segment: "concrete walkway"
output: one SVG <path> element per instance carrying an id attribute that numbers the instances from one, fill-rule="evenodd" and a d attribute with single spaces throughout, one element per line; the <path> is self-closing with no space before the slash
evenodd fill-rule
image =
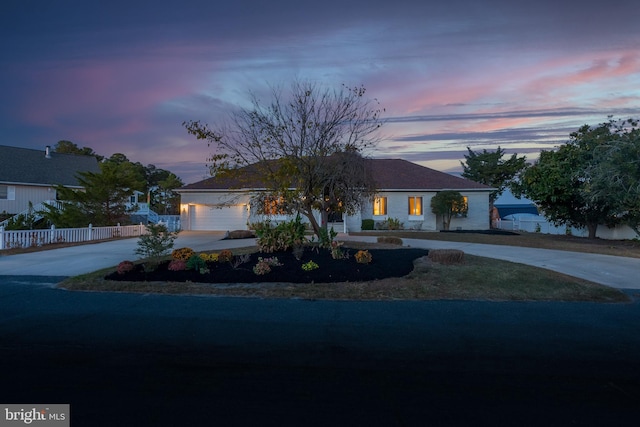
<path id="1" fill-rule="evenodd" d="M 403 239 L 406 246 L 430 249 L 459 249 L 469 254 L 504 260 L 548 269 L 620 289 L 640 289 L 640 259 L 574 252 L 496 245 L 491 245 L 416 239 Z M 120 240 L 10 256 L 0 256 L 0 275 L 75 276 L 114 266 L 125 259 L 134 260 L 140 257 L 134 253 L 137 246 L 137 239 Z M 182 231 L 175 242 L 174 248 L 189 247 L 197 251 L 244 247 L 253 245 L 254 241 L 250 239 L 230 240 L 223 240 L 224 232 L 204 232 Z M 377 238 L 369 236 L 352 236 L 341 234 L 337 239 L 375 242 Z"/>

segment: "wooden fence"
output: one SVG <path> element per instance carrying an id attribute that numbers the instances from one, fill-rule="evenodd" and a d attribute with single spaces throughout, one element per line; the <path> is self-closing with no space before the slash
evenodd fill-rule
<path id="1" fill-rule="evenodd" d="M 0 250 L 15 248 L 25 248 L 35 246 L 40 246 L 57 243 L 65 243 L 84 242 L 102 240 L 125 237 L 136 237 L 146 233 L 146 227 L 142 224 L 137 225 L 98 227 L 88 226 L 90 227 L 82 228 L 57 229 L 53 225 L 51 229 L 37 230 L 5 230 L 0 226 Z"/>

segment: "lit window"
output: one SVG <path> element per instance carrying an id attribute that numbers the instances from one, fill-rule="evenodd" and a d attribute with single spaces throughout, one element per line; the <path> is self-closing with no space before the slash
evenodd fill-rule
<path id="1" fill-rule="evenodd" d="M 282 215 L 286 213 L 284 207 L 284 201 L 282 197 L 278 198 L 268 198 L 264 200 L 263 211 L 264 215 Z"/>
<path id="2" fill-rule="evenodd" d="M 453 204 L 452 211 L 458 217 L 465 217 L 468 211 L 468 200 L 467 196 L 463 196 L 464 202 L 462 206 L 458 206 L 458 204 L 454 202 Z"/>
<path id="3" fill-rule="evenodd" d="M 373 208 L 373 215 L 378 216 L 387 215 L 387 198 L 385 197 L 379 197 L 374 199 Z"/>
<path id="4" fill-rule="evenodd" d="M 409 197 L 409 210 L 408 214 L 414 216 L 421 216 L 422 214 L 422 197 Z"/>

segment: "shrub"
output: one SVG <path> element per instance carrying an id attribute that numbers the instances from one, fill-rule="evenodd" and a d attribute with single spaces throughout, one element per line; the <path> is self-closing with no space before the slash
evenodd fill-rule
<path id="1" fill-rule="evenodd" d="M 430 261 L 437 263 L 445 265 L 460 264 L 464 263 L 464 253 L 462 250 L 452 249 L 432 249 L 434 250 L 429 250 L 428 257 Z"/>
<path id="2" fill-rule="evenodd" d="M 213 253 L 209 254 L 205 253 L 202 253 L 198 255 L 206 262 L 218 262 L 218 253 Z"/>
<path id="3" fill-rule="evenodd" d="M 372 260 L 372 255 L 366 250 L 360 250 L 355 254 L 355 258 L 357 262 L 363 264 L 367 264 L 371 262 Z"/>
<path id="4" fill-rule="evenodd" d="M 332 249 L 332 244 L 334 240 L 338 233 L 332 228 L 328 230 L 325 228 L 320 228 L 318 236 L 320 248 Z"/>
<path id="5" fill-rule="evenodd" d="M 396 218 L 389 218 L 382 221 L 377 224 L 377 228 L 381 230 L 400 230 L 404 229 L 404 223 L 400 222 L 400 220 Z"/>
<path id="6" fill-rule="evenodd" d="M 195 253 L 193 249 L 186 247 L 182 248 L 181 248 L 173 250 L 171 254 L 172 259 L 186 261 L 190 259 Z"/>
<path id="7" fill-rule="evenodd" d="M 179 259 L 174 259 L 172 260 L 171 260 L 167 268 L 171 271 L 182 271 L 187 269 L 187 265 L 186 261 Z"/>
<path id="8" fill-rule="evenodd" d="M 269 220 L 262 222 L 252 224 L 251 227 L 254 230 L 257 237 L 257 243 L 261 251 L 267 253 L 278 251 L 285 251 L 291 249 L 297 245 L 302 245 L 305 241 L 305 234 L 306 228 L 299 214 L 294 220 L 281 223 L 275 226 Z"/>
<path id="9" fill-rule="evenodd" d="M 281 266 L 284 264 L 280 263 L 280 262 L 277 257 L 271 257 L 265 258 L 259 257 L 258 260 L 260 262 L 264 262 L 273 267 L 277 266 Z"/>
<path id="10" fill-rule="evenodd" d="M 372 219 L 363 219 L 362 221 L 361 230 L 374 230 L 374 220 Z"/>
<path id="11" fill-rule="evenodd" d="M 304 264 L 302 264 L 301 268 L 305 271 L 309 271 L 314 270 L 319 268 L 319 265 L 313 261 L 312 260 Z"/>
<path id="12" fill-rule="evenodd" d="M 257 275 L 263 275 L 267 274 L 272 271 L 271 270 L 271 266 L 266 262 L 261 260 L 253 267 L 253 272 Z"/>
<path id="13" fill-rule="evenodd" d="M 207 268 L 206 263 L 200 256 L 193 254 L 186 262 L 186 268 L 190 270 L 193 270 L 200 271 Z"/>
<path id="14" fill-rule="evenodd" d="M 148 233 L 140 236 L 135 253 L 144 257 L 156 261 L 170 251 L 174 244 L 174 240 L 176 239 L 178 232 L 170 232 L 164 224 L 148 224 L 147 227 Z"/>
<path id="15" fill-rule="evenodd" d="M 403 242 L 401 238 L 393 236 L 380 236 L 377 238 L 377 242 L 380 243 L 390 244 L 402 246 Z"/>
<path id="16" fill-rule="evenodd" d="M 230 262 L 233 258 L 233 254 L 231 250 L 226 249 L 221 251 L 218 255 L 218 262 Z"/>
<path id="17" fill-rule="evenodd" d="M 335 241 L 331 242 L 331 255 L 333 259 L 343 259 L 348 257 L 342 249 L 343 242 L 342 242 Z"/>
<path id="18" fill-rule="evenodd" d="M 117 267 L 117 273 L 121 275 L 133 270 L 134 268 L 134 263 L 130 261 L 125 260 L 125 261 L 120 262 Z"/>

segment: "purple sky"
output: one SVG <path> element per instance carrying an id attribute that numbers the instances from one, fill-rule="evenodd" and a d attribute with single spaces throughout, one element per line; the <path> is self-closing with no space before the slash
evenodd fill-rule
<path id="1" fill-rule="evenodd" d="M 621 118 L 640 116 L 640 4 L 637 0 L 581 1 L 452 0 L 439 2 L 398 0 L 387 2 L 332 0 L 310 3 L 297 0 L 245 1 L 185 0 L 171 4 L 147 0 L 74 1 L 4 0 L 0 17 L 0 145 L 42 149 L 65 138 L 107 156 L 120 151 L 130 159 L 173 171 L 187 183 L 205 178 L 208 147 L 187 134 L 181 124 L 184 120 L 201 119 L 212 125 L 234 106 L 246 105 L 248 92 L 265 93 L 269 85 L 286 85 L 294 79 L 312 80 L 329 86 L 363 84 L 387 111 L 382 141 L 373 156 L 401 158 L 444 171 L 456 171 L 468 145 L 474 149 L 502 147 L 535 160 L 540 149 L 559 145 L 582 124 L 598 125 L 612 115 Z"/>

